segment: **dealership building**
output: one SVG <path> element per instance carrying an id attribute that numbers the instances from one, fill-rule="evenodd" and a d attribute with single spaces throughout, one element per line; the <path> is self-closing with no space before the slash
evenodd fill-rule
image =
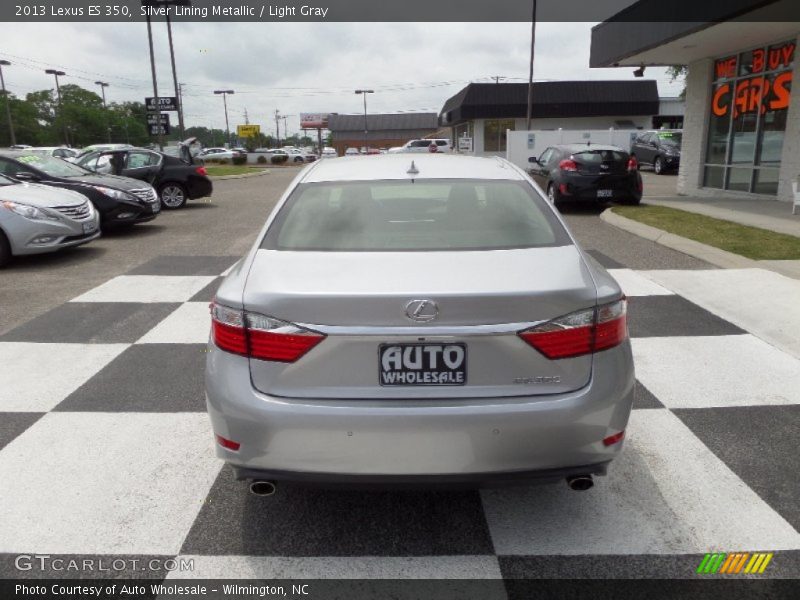
<path id="1" fill-rule="evenodd" d="M 437 129 L 437 113 L 408 113 L 355 115 L 354 114 L 329 114 L 327 121 L 327 127 L 331 133 L 331 144 L 340 156 L 349 148 L 361 148 L 365 146 L 372 148 L 388 148 L 405 144 L 409 140 L 431 136 Z"/>
<path id="2" fill-rule="evenodd" d="M 737 197 L 791 201 L 793 197 L 792 184 L 800 174 L 800 93 L 792 94 L 792 81 L 798 70 L 797 46 L 800 41 L 800 24 L 796 18 L 787 19 L 787 14 L 797 12 L 799 1 L 731 0 L 709 4 L 705 21 L 697 22 L 636 22 L 637 15 L 653 14 L 663 2 L 659 0 L 639 0 L 620 13 L 593 28 L 590 67 L 626 67 L 634 69 L 651 66 L 687 65 L 683 143 L 678 185 L 678 193 L 697 196 Z"/>

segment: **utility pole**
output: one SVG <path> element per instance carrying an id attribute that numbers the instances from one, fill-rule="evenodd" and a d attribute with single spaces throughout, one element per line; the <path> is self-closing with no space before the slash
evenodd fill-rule
<path id="1" fill-rule="evenodd" d="M 58 113 L 60 117 L 64 120 L 64 133 L 65 145 L 69 147 L 69 138 L 67 125 L 63 115 L 62 106 L 62 102 L 59 83 L 58 76 L 64 76 L 65 72 L 58 70 L 52 69 L 48 69 L 44 71 L 48 74 L 54 75 L 57 94 L 58 108 Z"/>
<path id="2" fill-rule="evenodd" d="M 244 114 L 245 124 L 248 125 L 249 125 L 249 119 L 247 109 L 245 106 L 244 110 Z"/>
<path id="3" fill-rule="evenodd" d="M 228 145 L 230 148 L 231 143 L 229 123 L 228 117 L 227 104 L 227 95 L 236 93 L 234 91 L 229 89 L 227 90 L 215 90 L 213 93 L 216 95 L 222 95 L 223 99 L 225 115 L 226 129 L 226 136 Z"/>
<path id="4" fill-rule="evenodd" d="M 287 127 L 288 115 L 284 115 L 280 117 L 283 120 L 284 124 L 284 140 L 288 140 L 288 131 Z"/>
<path id="5" fill-rule="evenodd" d="M 374 90 L 360 89 L 355 90 L 355 94 L 363 95 L 364 109 L 364 150 L 366 154 L 368 147 L 368 133 L 367 110 L 367 94 L 374 93 Z"/>
<path id="6" fill-rule="evenodd" d="M 6 90 L 2 70 L 2 66 L 8 66 L 12 63 L 6 60 L 0 60 L 0 84 L 5 101 L 8 124 L 10 136 L 11 146 L 16 145 L 15 131 L 14 130 L 10 106 L 10 97 Z"/>
<path id="7" fill-rule="evenodd" d="M 280 129 L 279 125 L 280 119 L 279 111 L 277 108 L 275 111 L 276 133 L 277 138 L 276 143 L 276 147 L 279 148 L 280 146 Z"/>
<path id="8" fill-rule="evenodd" d="M 185 137 L 184 120 L 180 89 L 177 77 L 175 57 L 171 25 L 171 20 L 168 12 L 167 11 L 166 18 L 171 64 L 176 98 L 178 102 L 177 108 L 180 134 L 182 141 Z"/>
<path id="9" fill-rule="evenodd" d="M 491 76 L 490 78 L 495 80 L 495 83 L 498 85 L 501 79 L 505 79 L 505 76 Z"/>
<path id="10" fill-rule="evenodd" d="M 529 69 L 528 94 L 527 101 L 526 129 L 528 132 L 531 128 L 533 93 L 533 76 L 534 60 L 535 40 L 536 22 L 537 0 L 532 0 L 532 14 L 531 37 L 530 62 Z"/>
<path id="11" fill-rule="evenodd" d="M 148 36 L 152 79 L 153 85 L 153 92 L 156 104 L 156 119 L 158 136 L 157 137 L 158 149 L 163 152 L 163 136 L 161 124 L 161 114 L 157 83 L 152 32 L 151 21 L 149 11 L 146 16 L 146 20 Z"/>
<path id="12" fill-rule="evenodd" d="M 109 84 L 105 82 L 99 81 L 94 82 L 101 87 L 103 106 L 106 116 L 106 125 L 108 137 L 108 142 L 111 143 L 111 129 L 109 115 L 107 108 L 106 98 L 105 93 L 105 88 L 109 86 Z"/>

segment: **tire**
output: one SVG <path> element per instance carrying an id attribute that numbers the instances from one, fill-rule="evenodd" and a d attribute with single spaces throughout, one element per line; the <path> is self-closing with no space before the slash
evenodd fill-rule
<path id="1" fill-rule="evenodd" d="M 294 158 L 294 162 L 296 163 L 300 162 L 300 163 L 304 162 L 304 159 L 301 157 L 298 156 Z"/>
<path id="2" fill-rule="evenodd" d="M 170 182 L 162 185 L 159 189 L 159 195 L 163 209 L 172 210 L 178 209 L 184 206 L 187 200 L 188 195 L 185 187 L 178 183 Z"/>
<path id="3" fill-rule="evenodd" d="M 561 200 L 559 192 L 556 189 L 554 184 L 550 183 L 547 188 L 547 193 L 548 199 L 554 207 L 560 210 L 562 208 L 563 204 Z"/>
<path id="4" fill-rule="evenodd" d="M 11 252 L 10 245 L 4 233 L 0 230 L 0 269 L 7 265 L 11 258 Z"/>
<path id="5" fill-rule="evenodd" d="M 654 162 L 653 167 L 655 174 L 660 175 L 664 173 L 664 170 L 663 159 L 659 156 L 655 158 Z"/>

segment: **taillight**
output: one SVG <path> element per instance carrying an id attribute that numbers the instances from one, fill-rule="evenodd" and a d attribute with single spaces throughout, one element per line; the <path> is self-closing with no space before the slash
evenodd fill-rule
<path id="1" fill-rule="evenodd" d="M 630 156 L 630 157 L 627 164 L 627 170 L 629 171 L 633 171 L 638 170 L 639 167 L 638 162 L 635 156 Z"/>
<path id="2" fill-rule="evenodd" d="M 290 323 L 255 313 L 243 312 L 212 303 L 211 308 L 213 341 L 221 350 L 261 360 L 280 362 L 294 362 L 323 340 L 325 336 Z"/>
<path id="3" fill-rule="evenodd" d="M 575 312 L 523 331 L 517 335 L 549 359 L 558 359 L 575 357 L 611 348 L 623 342 L 627 337 L 626 310 L 626 298 L 594 308 Z"/>
<path id="4" fill-rule="evenodd" d="M 195 172 L 199 175 L 203 176 L 207 176 L 207 171 L 205 167 L 206 166 L 200 166 L 195 169 Z"/>
<path id="5" fill-rule="evenodd" d="M 236 451 L 240 449 L 241 444 L 237 442 L 228 439 L 222 436 L 217 434 L 216 437 L 217 442 L 223 447 L 229 450 Z"/>
<path id="6" fill-rule="evenodd" d="M 625 435 L 625 431 L 624 430 L 609 436 L 603 439 L 603 444 L 606 446 L 610 446 L 618 443 L 623 440 Z"/>
<path id="7" fill-rule="evenodd" d="M 570 159 L 565 159 L 559 162 L 559 169 L 563 171 L 576 172 L 578 169 L 577 164 L 574 160 Z"/>

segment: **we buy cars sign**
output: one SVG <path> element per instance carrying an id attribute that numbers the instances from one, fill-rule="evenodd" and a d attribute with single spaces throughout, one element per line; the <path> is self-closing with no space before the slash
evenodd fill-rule
<path id="1" fill-rule="evenodd" d="M 177 111 L 178 109 L 177 97 L 145 97 L 145 104 L 147 111 Z"/>

